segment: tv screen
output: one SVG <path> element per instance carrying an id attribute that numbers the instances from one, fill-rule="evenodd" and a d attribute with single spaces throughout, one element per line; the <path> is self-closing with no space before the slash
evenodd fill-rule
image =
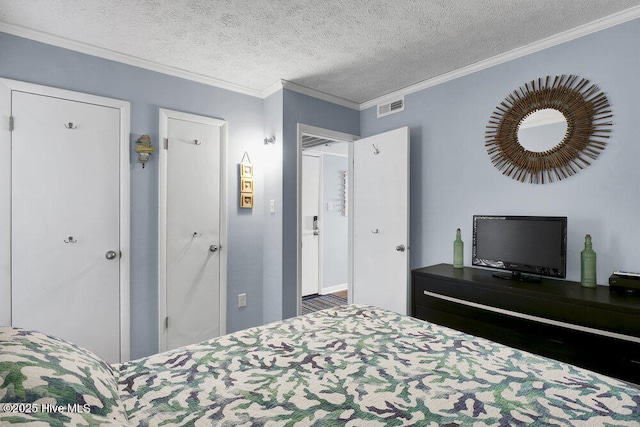
<path id="1" fill-rule="evenodd" d="M 521 273 L 526 273 L 544 276 L 564 278 L 566 274 L 566 251 L 567 217 L 517 216 L 485 216 L 475 215 L 473 219 L 473 232 L 472 265 L 488 267 L 511 271 L 515 279 Z"/>

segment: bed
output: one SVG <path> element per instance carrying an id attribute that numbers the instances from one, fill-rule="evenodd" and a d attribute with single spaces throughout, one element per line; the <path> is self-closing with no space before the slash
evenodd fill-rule
<path id="1" fill-rule="evenodd" d="M 640 425 L 640 390 L 628 384 L 589 371 L 426 322 L 370 306 L 350 305 L 326 310 L 222 336 L 218 338 L 122 364 L 109 365 L 87 351 L 59 339 L 36 332 L 10 328 L 0 328 L 0 409 L 0 424 L 45 422 L 49 425 L 211 426 L 316 426 L 571 425 Z"/>

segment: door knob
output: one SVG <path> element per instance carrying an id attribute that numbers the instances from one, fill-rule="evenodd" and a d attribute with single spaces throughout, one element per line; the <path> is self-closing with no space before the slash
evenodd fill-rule
<path id="1" fill-rule="evenodd" d="M 210 252 L 213 252 L 214 253 L 218 251 L 219 250 L 219 246 L 217 245 L 211 245 L 209 248 Z"/>
<path id="2" fill-rule="evenodd" d="M 401 245 L 396 246 L 396 250 L 400 252 L 404 252 L 406 248 L 405 247 L 405 246 L 401 244 Z"/>
<path id="3" fill-rule="evenodd" d="M 117 254 L 115 251 L 107 251 L 105 255 L 106 259 L 111 260 L 116 258 Z"/>

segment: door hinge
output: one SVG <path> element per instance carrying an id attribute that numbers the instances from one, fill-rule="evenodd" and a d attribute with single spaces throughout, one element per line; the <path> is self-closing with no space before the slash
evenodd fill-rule
<path id="1" fill-rule="evenodd" d="M 14 120 L 13 116 L 10 116 L 9 119 L 9 131 L 13 131 L 14 129 Z"/>
<path id="2" fill-rule="evenodd" d="M 164 138 L 164 149 L 167 150 L 168 150 L 169 141 L 168 138 Z"/>
<path id="3" fill-rule="evenodd" d="M 165 329 L 168 329 L 169 319 L 167 316 L 165 319 Z"/>

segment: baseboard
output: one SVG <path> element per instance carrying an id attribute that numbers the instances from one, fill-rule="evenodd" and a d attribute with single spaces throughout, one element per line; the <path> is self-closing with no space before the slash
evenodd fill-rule
<path id="1" fill-rule="evenodd" d="M 322 288 L 321 293 L 319 294 L 324 295 L 341 291 L 348 290 L 348 283 L 342 283 L 344 284 L 340 284 L 325 288 Z"/>

